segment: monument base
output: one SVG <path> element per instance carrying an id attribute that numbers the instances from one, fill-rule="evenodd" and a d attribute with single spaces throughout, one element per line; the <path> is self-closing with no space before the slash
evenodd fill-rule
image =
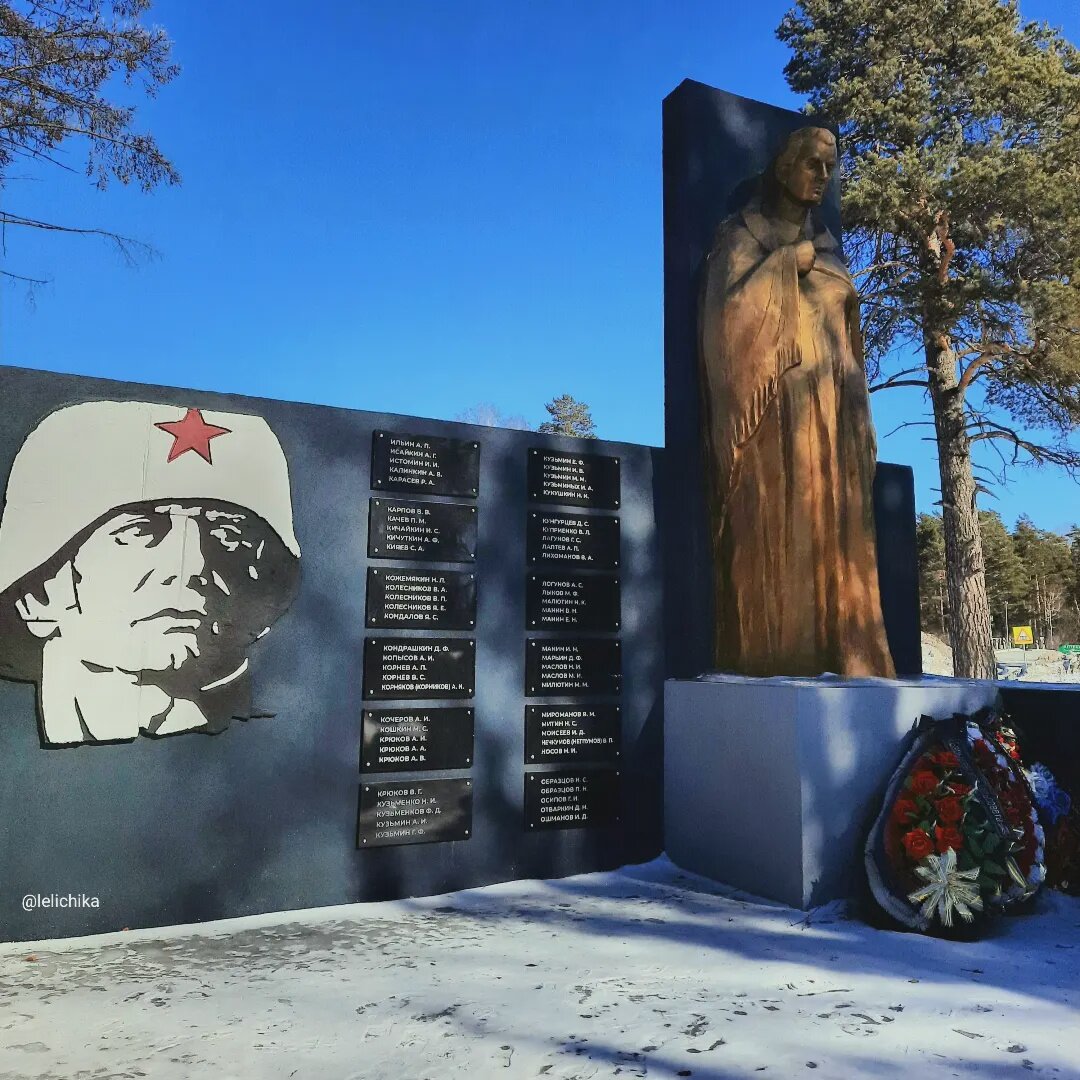
<path id="1" fill-rule="evenodd" d="M 903 755 L 906 737 L 922 714 L 938 718 L 975 711 L 996 701 L 998 686 L 992 682 L 924 677 L 911 679 L 761 678 L 715 675 L 696 680 L 669 680 L 665 685 L 665 839 L 667 855 L 680 867 L 801 909 L 858 893 L 862 871 L 862 847 L 889 778 Z"/>

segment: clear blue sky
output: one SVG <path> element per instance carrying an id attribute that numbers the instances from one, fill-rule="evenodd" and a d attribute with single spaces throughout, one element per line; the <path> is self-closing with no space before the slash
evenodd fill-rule
<path id="1" fill-rule="evenodd" d="M 662 313 L 661 99 L 686 77 L 781 106 L 799 107 L 782 76 L 787 50 L 773 37 L 786 3 L 470 0 L 335 0 L 309 5 L 273 0 L 250 4 L 157 0 L 151 16 L 170 31 L 183 74 L 138 113 L 183 174 L 183 185 L 149 195 L 115 186 L 102 195 L 80 177 L 54 170 L 11 181 L 3 195 L 14 213 L 104 227 L 150 242 L 162 258 L 130 269 L 102 242 L 7 230 L 5 267 L 53 279 L 31 305 L 19 287 L 0 288 L 0 363 L 445 418 L 483 401 L 538 423 L 546 400 L 566 391 L 589 403 L 602 436 L 656 445 L 663 442 Z M 1009 525 L 1024 511 L 1045 528 L 1062 529 L 1080 518 L 1080 489 L 1058 471 L 1024 471 L 984 506 L 1000 510 Z M 933 510 L 936 464 L 924 428 L 883 436 L 921 408 L 918 390 L 874 395 L 881 458 L 915 465 L 919 510 Z M 1080 43 L 1080 6 L 1073 0 L 1023 0 L 1024 16 L 1050 21 Z"/>

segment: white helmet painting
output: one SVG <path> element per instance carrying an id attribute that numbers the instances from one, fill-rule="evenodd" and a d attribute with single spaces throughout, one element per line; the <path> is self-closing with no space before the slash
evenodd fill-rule
<path id="1" fill-rule="evenodd" d="M 11 465 L 0 522 L 0 676 L 37 682 L 42 741 L 48 747 L 119 741 L 191 731 L 218 732 L 235 716 L 246 716 L 248 650 L 289 606 L 298 586 L 300 549 L 294 533 L 288 466 L 279 441 L 262 417 L 141 402 L 95 401 L 64 407 L 47 416 L 27 437 Z"/>

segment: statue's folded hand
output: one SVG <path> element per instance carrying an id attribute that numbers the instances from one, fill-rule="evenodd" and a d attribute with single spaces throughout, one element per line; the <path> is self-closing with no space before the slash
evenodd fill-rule
<path id="1" fill-rule="evenodd" d="M 815 265 L 817 252 L 812 241 L 808 240 L 804 240 L 794 246 L 797 268 L 799 275 L 805 275 L 811 271 Z"/>

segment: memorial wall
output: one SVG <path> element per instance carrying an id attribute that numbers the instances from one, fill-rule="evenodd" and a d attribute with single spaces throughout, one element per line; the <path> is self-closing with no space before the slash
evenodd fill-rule
<path id="1" fill-rule="evenodd" d="M 558 877 L 648 860 L 662 851 L 663 578 L 657 512 L 662 451 L 655 448 L 0 367 L 5 410 L 0 416 L 0 697 L 1 939 L 33 939 L 428 894 L 528 877 Z M 20 909 L 26 893 L 94 895 L 99 907 Z M 904 501 L 887 511 L 903 525 Z"/>
<path id="2" fill-rule="evenodd" d="M 661 590 L 653 479 L 658 452 L 654 448 L 2 368 L 5 409 L 0 421 L 0 577 L 0 748 L 7 776 L 0 795 L 4 938 L 34 938 L 430 893 L 524 877 L 560 876 L 649 859 L 660 853 Z M 71 891 L 100 896 L 98 909 L 20 911 L 21 895 Z"/>

